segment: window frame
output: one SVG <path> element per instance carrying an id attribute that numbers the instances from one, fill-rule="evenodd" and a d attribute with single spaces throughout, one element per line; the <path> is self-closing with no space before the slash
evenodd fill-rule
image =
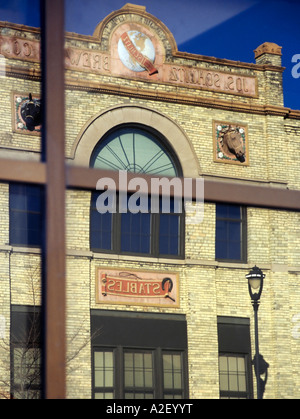
<path id="1" fill-rule="evenodd" d="M 40 396 L 42 392 L 42 386 L 43 382 L 42 365 L 43 360 L 42 351 L 42 334 L 41 330 L 42 318 L 42 311 L 40 306 L 26 306 L 12 305 L 11 308 L 10 347 L 10 377 L 11 381 L 10 385 L 11 397 L 16 398 L 15 394 L 18 394 L 20 386 L 16 379 L 15 360 L 14 353 L 15 349 L 22 351 L 22 354 L 26 354 L 29 351 L 34 350 L 37 355 L 33 364 L 33 366 L 36 370 L 38 382 L 28 384 L 28 390 Z"/>
<path id="2" fill-rule="evenodd" d="M 106 248 L 100 248 L 92 246 L 92 236 L 93 232 L 92 219 L 92 211 L 97 211 L 93 205 L 95 197 L 98 193 L 101 194 L 101 191 L 97 192 L 93 192 L 91 196 L 90 215 L 90 250 L 96 253 L 120 254 L 132 256 L 151 257 L 157 258 L 184 259 L 185 255 L 185 216 L 183 198 L 182 201 L 182 209 L 180 213 L 172 213 L 168 214 L 158 213 L 152 213 L 149 209 L 150 219 L 149 244 L 149 252 L 143 252 L 122 250 L 121 240 L 122 238 L 122 218 L 123 214 L 117 211 L 111 214 L 111 236 L 110 240 L 111 244 L 110 249 Z M 182 169 L 178 157 L 166 138 L 160 132 L 153 128 L 143 124 L 137 123 L 123 123 L 111 128 L 99 141 L 93 151 L 90 160 L 90 166 L 93 166 L 97 158 L 97 154 L 102 142 L 114 134 L 117 136 L 120 131 L 124 130 L 136 129 L 153 137 L 153 141 L 159 144 L 173 163 L 177 176 L 182 178 Z M 179 222 L 178 231 L 178 250 L 177 254 L 160 252 L 160 229 L 161 215 L 168 215 L 172 217 L 177 217 Z M 119 208 L 119 193 L 117 193 L 117 200 L 116 207 Z M 141 174 L 136 173 L 137 177 Z M 161 174 L 160 177 L 166 177 Z M 147 199 L 151 199 L 150 195 Z"/>
<path id="3" fill-rule="evenodd" d="M 168 214 L 158 213 L 152 213 L 149 211 L 150 222 L 149 241 L 149 253 L 122 250 L 121 245 L 122 232 L 121 227 L 123 214 L 117 211 L 111 214 L 111 229 L 110 233 L 111 235 L 110 240 L 111 244 L 110 248 L 99 248 L 92 245 L 92 235 L 96 234 L 93 230 L 92 221 L 94 217 L 93 211 L 97 213 L 97 209 L 92 205 L 95 197 L 99 193 L 93 192 L 91 196 L 90 215 L 90 249 L 92 252 L 99 253 L 116 254 L 132 256 L 137 256 L 151 258 L 185 259 L 185 214 L 183 204 L 181 213 L 172 213 Z M 160 228 L 161 216 L 168 215 L 171 217 L 177 217 L 179 225 L 178 228 L 178 254 L 166 253 L 160 253 Z M 131 214 L 134 216 L 137 214 Z"/>
<path id="4" fill-rule="evenodd" d="M 15 350 L 18 350 L 22 352 L 22 357 L 30 351 L 34 351 L 37 355 L 35 355 L 35 360 L 32 366 L 35 370 L 37 382 L 33 383 L 24 383 L 25 385 L 24 391 L 27 391 L 33 394 L 36 397 L 26 397 L 29 399 L 39 399 L 42 391 L 42 376 L 41 372 L 42 360 L 42 350 L 41 345 L 34 343 L 29 344 L 21 343 L 11 343 L 11 398 L 20 398 L 16 396 L 21 390 L 22 383 L 19 383 L 16 377 L 15 356 Z"/>
<path id="5" fill-rule="evenodd" d="M 94 163 L 96 159 L 96 156 L 98 149 L 101 145 L 101 143 L 106 141 L 112 134 L 117 133 L 123 130 L 128 130 L 132 129 L 135 130 L 143 131 L 147 134 L 153 137 L 153 141 L 161 146 L 162 149 L 168 154 L 170 159 L 173 163 L 176 173 L 176 177 L 182 177 L 183 173 L 181 165 L 178 157 L 175 151 L 170 143 L 166 137 L 160 132 L 156 129 L 150 126 L 140 123 L 128 122 L 116 125 L 107 131 L 99 140 L 94 148 L 90 157 L 90 167 L 94 169 L 101 170 L 108 170 L 106 169 L 100 169 L 94 167 Z M 135 173 L 137 177 L 140 175 L 147 174 L 147 172 L 140 173 L 138 172 L 127 172 L 130 173 Z M 148 176 L 159 176 L 163 177 L 167 175 L 161 175 L 152 173 Z"/>
<path id="6" fill-rule="evenodd" d="M 252 398 L 251 395 L 251 372 L 250 374 L 251 364 L 250 355 L 248 354 L 232 352 L 219 352 L 219 374 L 220 396 L 221 399 L 248 399 Z M 221 382 L 220 377 L 221 373 L 220 366 L 220 357 L 223 356 L 237 358 L 243 358 L 245 366 L 245 381 L 246 389 L 245 391 L 233 390 L 227 390 L 221 389 Z M 228 376 L 229 379 L 229 373 Z"/>
<path id="7" fill-rule="evenodd" d="M 25 184 L 18 184 L 10 181 L 9 186 L 9 243 L 11 246 L 31 248 L 41 248 L 43 243 L 44 221 L 43 213 L 44 203 L 44 187 L 37 185 Z M 13 233 L 14 223 L 12 222 L 12 218 L 13 214 L 22 214 L 26 216 L 26 228 L 23 229 L 27 231 L 27 242 L 23 241 L 17 241 L 13 239 Z M 23 188 L 22 195 L 26 200 L 26 209 L 14 208 L 12 205 L 12 197 L 13 191 L 11 190 L 15 187 L 19 187 Z M 28 227 L 28 218 L 31 214 L 37 216 L 39 222 L 40 228 L 39 230 L 40 232 L 39 238 L 33 243 L 32 236 L 30 240 L 29 238 L 30 232 L 33 230 Z M 40 211 L 30 210 L 28 209 L 29 199 L 28 188 L 34 188 L 38 191 L 39 195 L 38 197 L 40 206 Z"/>
<path id="8" fill-rule="evenodd" d="M 250 320 L 247 318 L 221 316 L 217 316 L 218 340 L 218 362 L 219 364 L 220 356 L 225 355 L 232 357 L 244 357 L 245 361 L 246 379 L 246 392 L 226 391 L 220 389 L 220 363 L 219 366 L 219 390 L 220 398 L 226 398 L 230 397 L 235 398 L 239 396 L 243 396 L 241 398 L 253 399 L 253 380 L 251 354 Z"/>
<path id="9" fill-rule="evenodd" d="M 188 375 L 187 350 L 181 349 L 165 349 L 160 347 L 154 348 L 144 348 L 128 346 L 121 346 L 121 345 L 114 347 L 102 345 L 101 346 L 93 345 L 92 350 L 92 398 L 95 399 L 96 393 L 101 391 L 101 387 L 95 387 L 95 367 L 94 356 L 96 352 L 109 351 L 113 352 L 114 362 L 114 384 L 113 389 L 114 399 L 125 399 L 125 393 L 140 394 L 148 393 L 154 395 L 149 399 L 164 399 L 166 395 L 173 393 L 173 396 L 182 396 L 178 398 L 184 399 L 188 398 Z M 131 353 L 152 354 L 152 359 L 153 383 L 152 387 L 126 387 L 125 384 L 125 366 L 124 357 L 126 353 Z M 172 389 L 164 388 L 164 381 L 163 358 L 164 354 L 180 355 L 181 363 L 181 371 L 182 375 L 181 380 L 181 389 Z"/>
<path id="10" fill-rule="evenodd" d="M 242 205 L 239 206 L 240 210 L 240 219 L 228 217 L 217 217 L 217 207 L 218 203 L 216 203 L 216 213 L 215 218 L 216 222 L 215 233 L 215 261 L 234 263 L 247 263 L 247 207 Z M 235 259 L 218 257 L 217 252 L 217 225 L 218 221 L 232 222 L 239 223 L 240 227 L 240 255 L 241 255 L 240 259 Z M 219 205 L 233 206 L 237 207 L 239 205 L 231 204 L 227 204 L 229 203 L 223 204 L 223 203 Z M 230 241 L 226 240 L 226 246 L 230 245 Z"/>
<path id="11" fill-rule="evenodd" d="M 113 398 L 115 398 L 116 376 L 115 356 L 116 352 L 116 348 L 112 348 L 108 347 L 104 348 L 102 347 L 100 348 L 94 348 L 92 351 L 92 392 L 93 396 L 92 396 L 95 400 L 96 396 L 95 398 L 96 393 L 101 393 L 105 394 L 109 393 L 113 393 Z M 96 386 L 95 353 L 98 352 L 110 352 L 112 353 L 113 365 L 113 384 L 114 385 L 105 387 L 106 386 Z M 103 397 L 104 400 L 107 397 Z"/>

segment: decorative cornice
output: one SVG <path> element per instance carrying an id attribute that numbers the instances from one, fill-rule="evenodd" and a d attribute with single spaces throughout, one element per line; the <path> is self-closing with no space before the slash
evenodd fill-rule
<path id="1" fill-rule="evenodd" d="M 257 71 L 265 71 L 284 72 L 285 67 L 275 65 L 250 63 L 221 58 L 178 51 L 177 45 L 172 34 L 166 26 L 162 22 L 152 15 L 146 12 L 143 7 L 137 7 L 137 6 L 125 8 L 126 4 L 122 9 L 116 11 L 107 16 L 103 21 L 99 23 L 94 32 L 93 36 L 79 34 L 72 32 L 65 32 L 65 41 L 81 41 L 89 43 L 99 44 L 99 50 L 101 50 L 101 43 L 99 39 L 106 23 L 112 18 L 125 13 L 135 13 L 141 15 L 146 15 L 150 17 L 161 27 L 166 34 L 172 47 L 172 51 L 174 58 L 203 62 L 209 63 L 213 65 L 235 67 L 235 68 L 252 70 Z M 13 23 L 0 21 L 0 28 L 5 28 L 14 30 L 20 32 L 28 32 L 34 34 L 38 40 L 40 33 L 40 28 L 36 28 L 24 25 L 21 25 Z"/>

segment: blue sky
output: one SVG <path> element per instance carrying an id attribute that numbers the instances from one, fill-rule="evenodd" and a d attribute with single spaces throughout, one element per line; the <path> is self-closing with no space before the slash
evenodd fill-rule
<path id="1" fill-rule="evenodd" d="M 246 62 L 255 62 L 253 50 L 264 42 L 275 42 L 282 47 L 282 64 L 286 69 L 283 75 L 284 99 L 284 106 L 294 109 L 300 109 L 300 68 L 294 75 L 299 73 L 299 78 L 292 77 L 292 69 L 298 62 L 292 62 L 293 55 L 300 54 L 300 0 L 135 0 L 131 0 L 132 3 L 146 6 L 146 10 L 161 20 L 173 34 L 179 50 L 198 54 L 230 59 Z M 65 0 L 66 8 L 66 30 L 83 34 L 92 34 L 97 24 L 111 12 L 122 7 L 127 0 Z M 39 27 L 39 0 L 0 0 L 0 19 Z"/>

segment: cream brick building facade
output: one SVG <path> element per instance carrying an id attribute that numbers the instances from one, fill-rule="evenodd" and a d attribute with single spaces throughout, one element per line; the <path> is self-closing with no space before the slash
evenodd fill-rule
<path id="1" fill-rule="evenodd" d="M 66 38 L 66 159 L 69 164 L 88 167 L 95 146 L 108 131 L 121 124 L 145 124 L 162 133 L 172 146 L 180 163 L 184 177 L 231 182 L 237 184 L 299 190 L 300 112 L 285 108 L 283 104 L 281 49 L 276 44 L 266 43 L 255 50 L 255 63 L 244 63 L 178 52 L 173 36 L 165 26 L 142 7 L 127 5 L 100 22 L 92 37 L 67 33 Z M 91 313 L 106 311 L 125 318 L 127 313 L 143 318 L 184 318 L 187 332 L 187 364 L 188 398 L 220 398 L 218 318 L 233 324 L 239 319 L 250 325 L 251 358 L 255 352 L 253 314 L 245 276 L 254 265 L 259 266 L 266 275 L 259 313 L 260 351 L 269 366 L 264 398 L 299 398 L 300 293 L 298 284 L 300 272 L 300 212 L 274 208 L 247 206 L 247 258 L 239 262 L 216 260 L 215 247 L 216 223 L 216 202 L 205 202 L 203 222 L 185 226 L 184 254 L 181 258 L 153 257 L 92 251 L 90 244 L 90 217 L 91 191 L 70 189 L 66 191 L 67 257 L 67 317 L 68 359 L 78 352 L 73 361 L 68 362 L 68 398 L 90 398 L 94 396 Z M 1 99 L 0 136 L 2 157 L 40 160 L 41 140 L 39 129 L 29 132 L 18 118 L 18 107 L 29 92 L 40 97 L 39 30 L 1 22 L 0 29 L 2 62 L 5 73 L 0 80 Z M 41 302 L 41 252 L 39 247 L 18 246 L 12 243 L 9 234 L 10 212 L 8 183 L 0 184 L 0 280 L 0 315 L 4 325 L 0 350 L 0 370 L 7 383 L 10 379 L 8 350 L 4 343 L 10 340 L 11 307 L 39 306 Z M 97 272 L 98 268 L 134 272 L 178 273 L 178 306 L 115 302 L 97 302 Z M 138 30 L 151 39 L 156 51 L 155 65 L 158 73 L 151 75 L 146 71 L 134 72 L 120 61 L 117 48 L 120 36 L 125 30 Z M 246 159 L 244 163 L 216 152 L 216 122 L 244 127 Z M 253 390 L 248 388 L 250 396 L 256 394 L 254 373 L 250 374 Z"/>

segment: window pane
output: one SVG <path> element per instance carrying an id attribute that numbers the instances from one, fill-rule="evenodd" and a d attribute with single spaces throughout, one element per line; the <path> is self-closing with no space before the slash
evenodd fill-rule
<path id="1" fill-rule="evenodd" d="M 164 398 L 165 399 L 181 399 L 183 398 L 182 395 L 178 394 L 171 394 L 165 393 Z"/>
<path id="2" fill-rule="evenodd" d="M 242 228 L 241 209 L 239 206 L 231 205 L 226 205 L 216 204 L 216 230 L 215 253 L 216 259 L 241 260 L 242 258 L 242 245 L 243 241 L 242 234 Z M 236 221 L 232 220 L 236 219 Z"/>
<path id="3" fill-rule="evenodd" d="M 235 241 L 240 241 L 241 239 L 241 232 L 240 223 L 234 222 L 228 222 L 228 228 L 230 235 L 230 240 Z"/>
<path id="4" fill-rule="evenodd" d="M 217 218 L 228 218 L 228 205 L 221 204 L 217 204 L 216 207 L 216 214 Z"/>
<path id="5" fill-rule="evenodd" d="M 177 255 L 180 253 L 179 248 L 179 243 L 180 231 L 179 227 L 180 219 L 179 215 L 171 214 L 160 214 L 160 220 L 159 243 L 160 246 L 159 249 L 160 254 L 165 255 Z"/>
<path id="6" fill-rule="evenodd" d="M 98 351 L 94 353 L 94 367 L 95 387 L 112 387 L 114 382 L 114 369 L 113 352 L 109 351 Z"/>
<path id="7" fill-rule="evenodd" d="M 40 374 L 41 354 L 40 348 L 33 348 L 19 347 L 13 349 L 14 359 L 14 383 L 19 384 L 25 387 L 31 383 L 33 384 L 40 384 L 41 380 Z"/>
<path id="8" fill-rule="evenodd" d="M 153 368 L 152 353 L 142 352 L 126 352 L 124 355 L 124 365 L 125 389 L 128 391 L 125 391 L 125 398 L 153 398 Z"/>
<path id="9" fill-rule="evenodd" d="M 134 369 L 133 358 L 133 354 L 131 353 L 125 353 L 124 356 L 124 360 L 125 378 L 125 386 L 128 386 L 133 387 L 134 385 L 134 380 L 133 375 Z"/>
<path id="10" fill-rule="evenodd" d="M 246 376 L 244 374 L 240 375 L 239 373 L 238 380 L 238 385 L 239 391 L 246 391 Z"/>
<path id="11" fill-rule="evenodd" d="M 114 397 L 114 396 L 113 392 L 109 392 L 101 393 L 97 392 L 96 394 L 95 392 L 95 399 L 113 399 Z"/>
<path id="12" fill-rule="evenodd" d="M 100 141 L 94 152 L 91 161 L 91 167 L 114 170 L 122 170 L 137 173 L 160 174 L 166 176 L 176 176 L 177 171 L 174 163 L 168 152 L 155 135 L 143 128 L 133 127 L 118 128 Z"/>
<path id="13" fill-rule="evenodd" d="M 40 186 L 32 185 L 21 185 L 12 183 L 9 187 L 10 229 L 10 244 L 24 246 L 41 246 L 43 234 L 43 190 Z"/>
<path id="14" fill-rule="evenodd" d="M 216 207 L 216 214 L 217 218 L 226 218 L 235 219 L 239 220 L 241 217 L 241 211 L 240 206 L 236 205 L 221 204 L 217 204 Z"/>
<path id="15" fill-rule="evenodd" d="M 234 391 L 238 391 L 238 382 L 236 373 L 231 373 L 233 372 L 229 373 L 229 390 Z"/>
<path id="16" fill-rule="evenodd" d="M 97 212 L 99 211 L 91 209 L 91 218 L 90 222 L 91 226 L 90 236 L 91 244 L 91 249 L 97 249 L 110 250 L 112 247 L 112 214 L 109 213 L 101 214 Z"/>
<path id="17" fill-rule="evenodd" d="M 228 244 L 228 259 L 235 260 L 240 260 L 241 258 L 241 243 L 239 242 L 230 241 Z"/>
<path id="18" fill-rule="evenodd" d="M 228 218 L 235 219 L 239 220 L 241 217 L 241 210 L 240 206 L 232 205 L 228 205 Z"/>
<path id="19" fill-rule="evenodd" d="M 219 364 L 220 372 L 227 372 L 228 368 L 227 357 L 223 356 L 220 356 L 219 359 Z"/>
<path id="20" fill-rule="evenodd" d="M 229 389 L 228 382 L 228 374 L 226 373 L 221 373 L 220 371 L 220 389 L 221 391 L 225 391 Z"/>
<path id="21" fill-rule="evenodd" d="M 225 240 L 225 242 L 228 238 L 228 224 L 226 221 L 222 220 L 217 220 L 216 227 L 216 231 L 217 239 L 220 240 Z"/>
<path id="22" fill-rule="evenodd" d="M 237 366 L 239 373 L 245 372 L 245 359 L 243 358 L 239 358 L 241 357 L 237 358 L 237 362 L 238 364 Z"/>
<path id="23" fill-rule="evenodd" d="M 150 213 L 141 213 L 133 214 L 128 212 L 121 215 L 121 251 L 129 252 L 142 253 L 150 253 L 150 242 L 151 238 L 150 231 Z"/>
<path id="24" fill-rule="evenodd" d="M 169 389 L 178 390 L 182 389 L 182 362 L 181 355 L 173 354 L 164 354 L 163 357 L 164 384 L 164 389 Z"/>
<path id="25" fill-rule="evenodd" d="M 222 393 L 222 397 L 226 397 L 226 394 L 229 398 L 233 398 L 233 395 L 229 392 L 234 392 L 235 398 L 246 397 L 247 387 L 246 383 L 246 379 L 245 356 L 227 356 L 223 355 L 219 357 L 219 369 L 220 391 L 223 392 L 228 392 L 226 393 Z M 242 392 L 241 396 L 236 395 L 237 392 Z"/>

